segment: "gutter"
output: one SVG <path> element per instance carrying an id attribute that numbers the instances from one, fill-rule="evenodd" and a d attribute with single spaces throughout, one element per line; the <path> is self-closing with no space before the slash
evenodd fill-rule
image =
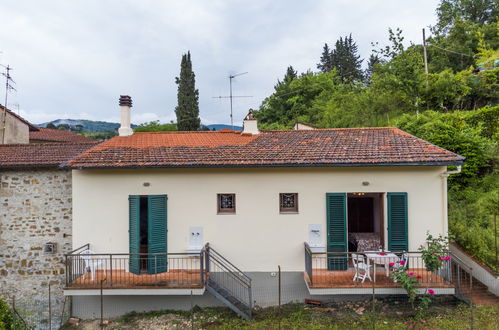
<path id="1" fill-rule="evenodd" d="M 462 165 L 457 165 L 457 170 L 447 170 L 441 173 L 441 181 L 442 199 L 441 197 L 442 203 L 441 207 L 442 209 L 442 232 L 444 236 L 448 236 L 448 193 L 447 195 L 448 187 L 447 180 L 450 175 L 457 174 L 461 173 L 462 169 Z"/>

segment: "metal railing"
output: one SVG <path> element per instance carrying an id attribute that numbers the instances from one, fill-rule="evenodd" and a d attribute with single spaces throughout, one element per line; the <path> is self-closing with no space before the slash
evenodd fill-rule
<path id="1" fill-rule="evenodd" d="M 455 290 L 455 294 L 458 299 L 465 301 L 468 303 L 472 303 L 471 298 L 471 294 L 473 290 L 473 284 L 472 267 L 467 266 L 460 258 L 455 255 L 451 253 L 450 255 L 451 257 L 450 271 L 448 275 L 448 280 L 452 282 L 454 286 Z"/>
<path id="2" fill-rule="evenodd" d="M 373 286 L 387 288 L 400 286 L 391 275 L 394 268 L 403 267 L 407 270 L 408 274 L 417 278 L 422 287 L 447 288 L 453 287 L 452 256 L 450 260 L 444 262 L 443 266 L 437 271 L 433 272 L 427 271 L 420 252 L 385 252 L 386 257 L 384 257 L 378 252 L 372 252 L 378 255 L 374 258 L 369 256 L 369 252 L 312 252 L 307 243 L 305 243 L 305 270 L 308 283 L 311 288 L 344 288 L 367 287 Z M 404 253 L 406 254 L 407 258 L 401 266 L 400 262 Z M 366 268 L 369 275 L 362 282 L 362 277 L 366 272 Z M 355 278 L 356 273 L 362 276 Z M 397 256 L 393 258 L 393 253 Z"/>
<path id="3" fill-rule="evenodd" d="M 251 277 L 249 277 L 215 250 L 207 243 L 204 249 L 206 278 L 205 276 L 206 287 L 214 290 L 224 299 L 233 305 L 232 308 L 243 317 L 251 318 L 252 304 Z M 239 310 L 235 310 L 234 307 Z"/>
<path id="4" fill-rule="evenodd" d="M 90 249 L 88 243 L 66 255 L 66 288 L 80 288 L 99 289 L 101 279 L 107 279 L 104 285 L 104 289 L 129 288 L 145 288 L 150 287 L 159 288 L 202 288 L 204 279 L 203 251 L 197 254 L 187 253 L 139 253 L 135 254 L 125 253 L 102 254 L 98 253 L 84 253 Z"/>

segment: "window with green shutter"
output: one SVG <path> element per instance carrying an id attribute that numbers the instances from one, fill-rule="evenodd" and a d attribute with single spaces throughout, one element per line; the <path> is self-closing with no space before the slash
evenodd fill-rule
<path id="1" fill-rule="evenodd" d="M 335 252 L 334 254 L 328 254 L 328 259 L 327 261 L 329 270 L 347 270 L 348 254 L 336 253 L 339 252 L 347 252 L 348 248 L 347 241 L 347 193 L 329 193 L 326 195 L 327 209 L 327 252 Z"/>
<path id="2" fill-rule="evenodd" d="M 388 249 L 391 251 L 408 251 L 408 221 L 407 198 L 407 193 L 403 192 L 388 192 L 387 195 L 388 230 Z"/>
<path id="3" fill-rule="evenodd" d="M 129 260 L 129 272 L 136 274 L 140 274 L 140 196 L 129 196 L 129 251 L 130 255 Z"/>

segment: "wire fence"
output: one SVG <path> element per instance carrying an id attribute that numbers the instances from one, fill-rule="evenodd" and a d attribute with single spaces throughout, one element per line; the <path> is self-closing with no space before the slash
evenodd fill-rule
<path id="1" fill-rule="evenodd" d="M 68 320 L 71 315 L 71 299 L 62 295 L 62 288 L 60 285 L 54 286 L 50 284 L 45 288 L 45 292 L 39 290 L 36 296 L 30 296 L 20 295 L 11 297 L 11 304 L 17 318 L 17 323 L 25 325 L 27 329 L 46 330 L 58 329 Z"/>

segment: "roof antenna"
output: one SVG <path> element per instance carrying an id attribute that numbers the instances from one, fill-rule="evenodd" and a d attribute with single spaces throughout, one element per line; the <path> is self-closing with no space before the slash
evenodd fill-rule
<path id="1" fill-rule="evenodd" d="M 234 130 L 233 117 L 233 98 L 254 97 L 252 96 L 236 96 L 232 95 L 232 79 L 236 78 L 235 77 L 243 75 L 249 73 L 247 72 L 242 72 L 244 73 L 240 73 L 229 75 L 230 91 L 230 92 L 229 96 L 215 96 L 212 98 L 216 98 L 220 99 L 225 98 L 229 98 L 230 100 L 230 118 L 231 122 L 232 130 Z"/>
<path id="2" fill-rule="evenodd" d="M 5 142 L 6 128 L 7 104 L 8 100 L 8 95 L 10 90 L 16 91 L 16 90 L 12 85 L 11 83 L 15 84 L 15 82 L 10 75 L 10 71 L 13 70 L 9 65 L 5 66 L 0 64 L 0 66 L 4 67 L 6 72 L 2 72 L 2 75 L 5 76 L 6 80 L 5 85 L 5 102 L 3 108 L 3 112 L 2 125 L 1 124 L 2 130 L 2 144 L 6 143 Z"/>

